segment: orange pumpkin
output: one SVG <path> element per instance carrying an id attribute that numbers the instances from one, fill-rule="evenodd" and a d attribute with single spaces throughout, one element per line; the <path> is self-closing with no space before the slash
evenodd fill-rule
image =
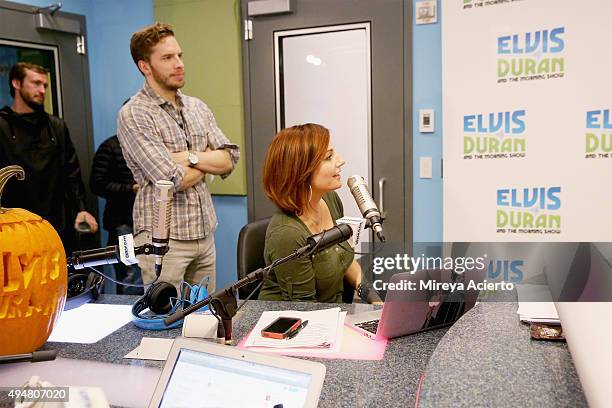
<path id="1" fill-rule="evenodd" d="M 34 351 L 42 346 L 48 338 L 64 307 L 67 291 L 67 274 L 65 253 L 60 237 L 51 225 L 39 216 L 23 209 L 2 209 L 0 200 L 0 271 L 2 280 L 0 280 L 0 355 L 27 353 Z M 18 166 L 10 166 L 0 170 L 0 199 L 6 181 L 13 175 L 22 180 L 24 176 L 24 170 Z"/>

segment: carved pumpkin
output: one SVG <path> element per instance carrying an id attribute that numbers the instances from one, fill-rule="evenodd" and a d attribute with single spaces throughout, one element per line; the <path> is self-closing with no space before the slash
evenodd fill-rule
<path id="1" fill-rule="evenodd" d="M 0 202 L 0 355 L 27 353 L 34 351 L 42 346 L 49 336 L 63 309 L 67 291 L 67 275 L 65 251 L 59 236 L 51 225 L 39 216 L 23 209 L 3 209 Z M 6 181 L 14 175 L 23 181 L 24 171 L 20 166 L 10 166 L 0 170 L 0 199 Z"/>

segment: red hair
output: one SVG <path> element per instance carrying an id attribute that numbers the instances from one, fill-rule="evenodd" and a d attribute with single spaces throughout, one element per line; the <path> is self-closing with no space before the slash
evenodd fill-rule
<path id="1" fill-rule="evenodd" d="M 263 180 L 264 190 L 268 198 L 272 201 L 284 212 L 294 215 L 302 214 L 310 199 L 310 181 L 314 173 L 324 159 L 329 145 L 330 136 L 328 129 L 320 125 L 309 123 L 283 129 L 275 136 L 268 148 L 263 170 Z"/>

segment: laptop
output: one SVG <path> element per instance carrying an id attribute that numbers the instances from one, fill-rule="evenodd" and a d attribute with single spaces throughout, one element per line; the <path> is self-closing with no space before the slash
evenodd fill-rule
<path id="1" fill-rule="evenodd" d="M 177 338 L 174 342 L 151 400 L 149 407 L 240 407 L 253 406 L 277 408 L 317 407 L 326 371 L 324 364 L 288 357 L 274 356 L 243 350 L 230 346 L 193 339 Z"/>
<path id="2" fill-rule="evenodd" d="M 430 270 L 421 270 L 414 273 L 406 272 L 394 274 L 388 282 L 397 285 L 415 281 L 415 290 L 388 290 L 386 296 L 383 308 L 373 311 L 347 315 L 345 324 L 372 339 L 400 337 L 406 335 L 451 325 L 475 305 L 479 292 L 474 290 L 453 291 L 419 289 L 421 281 L 452 282 L 464 282 L 467 278 L 466 274 L 460 274 L 446 270 L 434 269 Z M 485 270 L 478 270 L 470 273 L 470 279 L 481 280 Z"/>

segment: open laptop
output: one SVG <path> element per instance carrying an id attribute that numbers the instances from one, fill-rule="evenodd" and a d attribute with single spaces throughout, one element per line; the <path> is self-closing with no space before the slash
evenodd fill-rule
<path id="1" fill-rule="evenodd" d="M 382 338 L 393 338 L 450 325 L 474 306 L 479 292 L 471 290 L 457 291 L 451 293 L 437 290 L 419 290 L 419 281 L 435 280 L 437 282 L 457 282 L 466 280 L 466 274 L 457 274 L 451 271 L 435 269 L 418 271 L 413 274 L 409 272 L 397 273 L 391 277 L 390 283 L 397 284 L 408 282 L 415 282 L 417 288 L 413 290 L 388 290 L 383 308 L 375 311 L 347 315 L 345 324 L 364 335 L 373 339 Z M 484 270 L 478 270 L 470 273 L 469 279 L 481 280 L 484 275 Z"/>
<path id="2" fill-rule="evenodd" d="M 148 407 L 240 407 L 253 406 L 275 408 L 317 407 L 325 375 L 326 369 L 323 364 L 294 358 L 267 355 L 243 350 L 228 346 L 193 339 L 177 338 L 174 342 L 150 403 Z"/>

